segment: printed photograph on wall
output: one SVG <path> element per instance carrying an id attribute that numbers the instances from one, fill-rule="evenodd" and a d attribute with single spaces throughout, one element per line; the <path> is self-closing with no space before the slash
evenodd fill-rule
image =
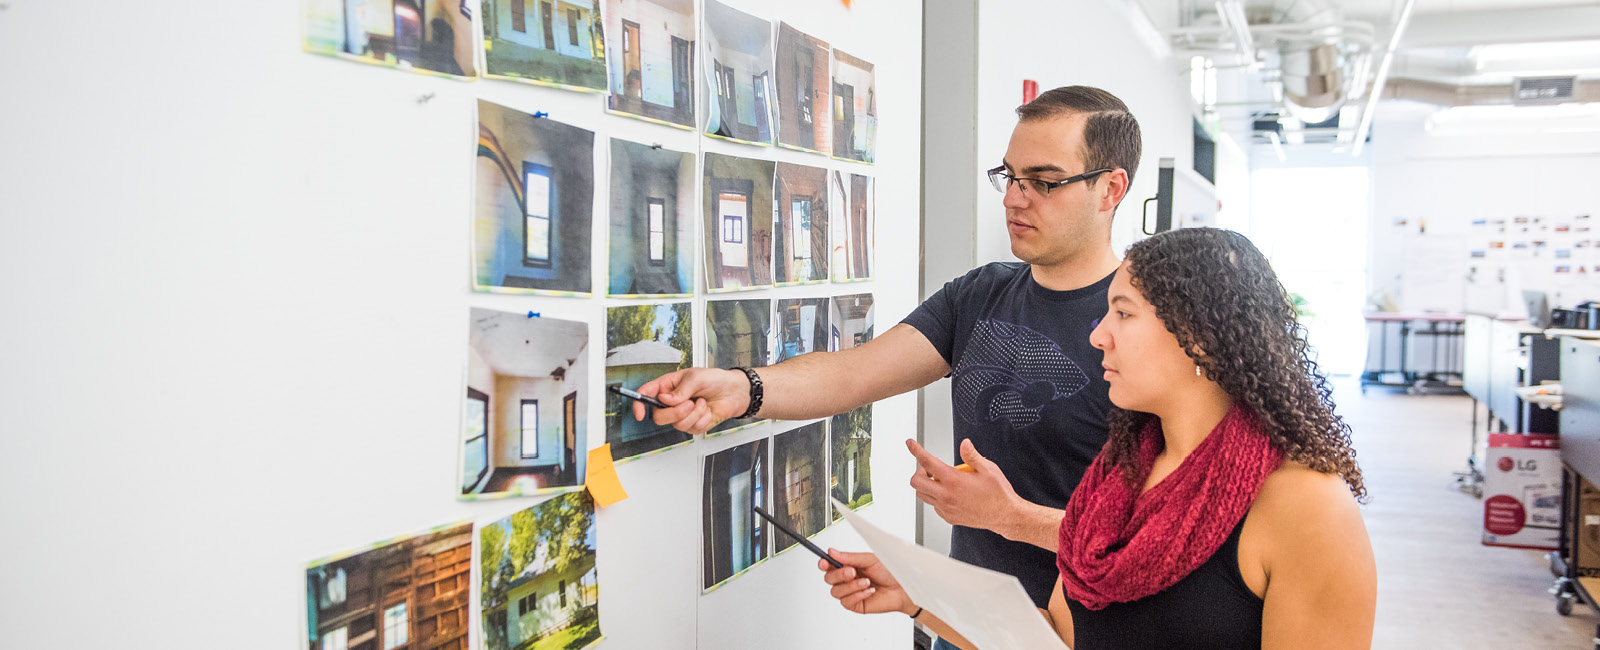
<path id="1" fill-rule="evenodd" d="M 472 21 L 472 4 L 458 0 L 307 0 L 303 46 L 306 51 L 365 63 L 471 79 L 476 77 L 476 35 Z"/>
<path id="2" fill-rule="evenodd" d="M 826 154 L 832 150 L 831 123 L 828 113 L 831 102 L 829 78 L 830 48 L 828 43 L 799 31 L 780 21 L 776 41 L 776 56 L 777 110 L 779 123 L 778 144 L 785 147 Z"/>
<path id="3" fill-rule="evenodd" d="M 527 82 L 587 92 L 604 92 L 607 87 L 604 39 L 598 0 L 481 0 L 486 77 Z"/>
<path id="4" fill-rule="evenodd" d="M 685 297 L 694 293 L 695 246 L 692 240 L 696 175 L 694 154 L 612 139 L 610 161 L 609 295 L 616 297 Z"/>
<path id="5" fill-rule="evenodd" d="M 483 647 L 487 650 L 577 650 L 595 645 L 604 638 L 599 625 L 594 504 L 586 491 L 558 496 L 479 528 L 479 552 Z"/>
<path id="6" fill-rule="evenodd" d="M 828 173 L 825 169 L 779 162 L 775 167 L 774 199 L 776 210 L 776 221 L 774 225 L 774 273 L 777 286 L 826 282 L 829 278 L 828 265 L 829 249 Z"/>
<path id="7" fill-rule="evenodd" d="M 855 510 L 873 502 L 870 463 L 871 451 L 872 405 L 868 404 L 846 413 L 833 416 L 829 424 L 831 453 L 830 476 L 831 496 Z M 843 518 L 835 512 L 834 521 Z"/>
<path id="8" fill-rule="evenodd" d="M 739 367 L 758 368 L 770 364 L 771 299 L 734 300 L 708 301 L 706 305 L 707 323 L 707 363 L 712 368 L 726 368 Z M 737 419 L 732 417 L 712 428 L 708 433 L 717 434 L 743 428 L 761 422 L 760 418 Z"/>
<path id="9" fill-rule="evenodd" d="M 478 291 L 579 296 L 587 297 L 591 291 L 591 226 L 594 196 L 594 171 L 593 132 L 482 100 L 478 101 L 478 140 L 475 169 L 476 194 L 474 227 L 475 287 Z"/>
<path id="10" fill-rule="evenodd" d="M 774 162 L 707 153 L 704 157 L 704 178 L 702 207 L 707 265 L 706 284 L 710 292 L 716 292 L 766 287 L 773 285 L 772 266 L 773 235 L 772 231 Z"/>
<path id="11" fill-rule="evenodd" d="M 633 401 L 609 391 L 612 386 L 633 390 L 662 375 L 689 367 L 692 362 L 692 335 L 691 302 L 614 307 L 607 310 L 606 403 L 606 436 L 614 460 L 632 459 L 689 442 L 694 438 L 669 426 L 655 425 L 648 415 L 652 407 L 645 405 L 647 416 L 643 421 L 633 418 Z"/>
<path id="12" fill-rule="evenodd" d="M 588 446 L 586 436 L 588 324 L 582 322 L 473 308 L 470 317 L 466 397 L 463 411 L 461 495 L 463 499 L 491 498 L 583 489 Z"/>
<path id="13" fill-rule="evenodd" d="M 834 297 L 831 302 L 830 319 L 830 350 L 839 351 L 857 347 L 874 337 L 874 314 L 872 294 L 856 294 Z"/>
<path id="14" fill-rule="evenodd" d="M 832 154 L 834 158 L 869 163 L 875 162 L 876 120 L 875 76 L 873 64 L 835 49 L 833 53 L 832 78 L 833 103 Z"/>
<path id="15" fill-rule="evenodd" d="M 606 0 L 605 31 L 609 38 L 609 109 L 617 113 L 690 129 L 694 129 L 695 56 L 697 24 L 693 0 Z"/>
<path id="16" fill-rule="evenodd" d="M 870 280 L 873 274 L 875 230 L 874 219 L 874 181 L 872 177 L 834 170 L 830 175 L 830 203 L 840 211 L 830 228 L 832 251 L 830 266 L 833 282 Z"/>
<path id="17" fill-rule="evenodd" d="M 771 515 L 786 527 L 807 538 L 823 530 L 829 522 L 826 482 L 827 457 L 825 453 L 826 435 L 826 421 L 819 421 L 773 436 L 772 506 Z M 772 544 L 775 554 L 798 544 L 797 540 L 774 528 Z"/>
<path id="18" fill-rule="evenodd" d="M 763 438 L 706 456 L 703 460 L 703 591 L 710 591 L 764 560 L 767 556 L 769 534 L 766 522 L 753 512 L 752 508 L 758 506 L 767 511 L 771 511 L 766 498 L 766 465 L 768 453 L 768 440 Z"/>
<path id="19" fill-rule="evenodd" d="M 313 561 L 306 572 L 308 650 L 349 650 L 361 648 L 425 647 L 453 650 L 467 650 L 473 524 L 469 521 L 437 527 L 428 531 L 381 542 L 366 548 Z"/>
<path id="20" fill-rule="evenodd" d="M 779 299 L 775 305 L 778 345 L 775 363 L 815 351 L 828 351 L 830 342 L 829 298 L 811 298 Z"/>
<path id="21" fill-rule="evenodd" d="M 706 31 L 704 35 L 706 51 L 702 69 L 707 76 L 702 93 L 703 132 L 712 136 L 757 145 L 773 145 L 772 118 L 772 78 L 773 44 L 771 23 L 713 0 L 706 0 L 704 5 Z"/>

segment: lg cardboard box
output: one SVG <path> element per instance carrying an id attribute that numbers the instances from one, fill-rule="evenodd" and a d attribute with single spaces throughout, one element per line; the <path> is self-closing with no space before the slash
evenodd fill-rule
<path id="1" fill-rule="evenodd" d="M 1521 434 L 1490 434 L 1484 485 L 1484 522 L 1483 543 L 1489 545 L 1553 550 L 1557 547 L 1561 516 L 1561 475 L 1558 437 L 1553 435 Z M 1595 549 L 1600 551 L 1600 520 L 1593 531 Z"/>

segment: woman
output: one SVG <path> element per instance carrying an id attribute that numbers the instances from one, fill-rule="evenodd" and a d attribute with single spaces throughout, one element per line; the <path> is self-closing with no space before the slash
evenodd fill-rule
<path id="1" fill-rule="evenodd" d="M 1356 503 L 1366 495 L 1346 424 L 1333 412 L 1329 386 L 1310 357 L 1294 308 L 1264 257 L 1242 236 L 1222 229 L 1186 229 L 1160 234 L 1131 246 L 1108 292 L 1109 310 L 1090 337 L 1102 352 L 1113 405 L 1109 440 L 1068 503 L 1062 524 L 1057 562 L 1062 574 L 1044 615 L 1073 650 L 1171 648 L 1370 648 L 1375 606 L 1376 576 L 1370 544 Z M 835 571 L 819 561 L 834 595 L 845 608 L 861 613 L 898 611 L 912 616 L 955 644 L 972 648 L 939 619 L 912 602 L 873 555 L 834 552 L 847 567 Z"/>

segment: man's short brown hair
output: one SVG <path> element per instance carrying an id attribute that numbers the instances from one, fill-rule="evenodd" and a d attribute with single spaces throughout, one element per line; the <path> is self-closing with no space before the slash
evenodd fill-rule
<path id="1" fill-rule="evenodd" d="M 1086 166 L 1085 171 L 1107 168 L 1113 169 L 1120 168 L 1126 171 L 1130 186 L 1139 164 L 1142 147 L 1142 137 L 1138 123 L 1123 101 L 1102 89 L 1085 86 L 1068 86 L 1047 91 L 1028 103 L 1018 107 L 1016 111 L 1022 123 L 1072 114 L 1085 114 L 1087 118 L 1084 128 L 1084 149 L 1081 153 Z M 1091 185 L 1098 177 L 1089 181 Z"/>

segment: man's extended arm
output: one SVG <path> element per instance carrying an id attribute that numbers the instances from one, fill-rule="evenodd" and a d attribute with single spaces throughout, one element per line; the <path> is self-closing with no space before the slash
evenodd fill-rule
<path id="1" fill-rule="evenodd" d="M 900 324 L 858 347 L 836 352 L 813 352 L 771 366 L 755 369 L 765 386 L 760 418 L 799 420 L 830 416 L 932 383 L 949 372 L 949 365 L 924 335 L 908 325 Z M 654 410 L 654 422 L 672 425 L 683 432 L 703 433 L 722 421 L 742 414 L 749 406 L 750 383 L 744 373 L 735 370 L 692 368 L 662 376 L 640 387 L 639 393 L 658 397 L 672 407 Z M 644 405 L 636 403 L 633 408 L 638 419 L 645 415 Z"/>

